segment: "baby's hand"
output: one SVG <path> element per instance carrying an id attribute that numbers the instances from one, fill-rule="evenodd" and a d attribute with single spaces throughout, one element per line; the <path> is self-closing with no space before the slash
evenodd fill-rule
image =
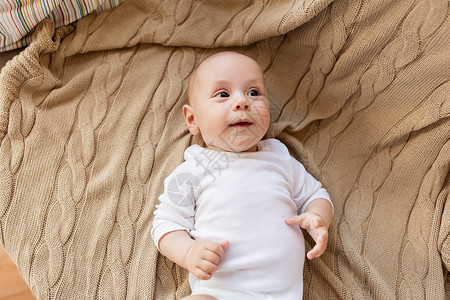
<path id="1" fill-rule="evenodd" d="M 285 218 L 285 222 L 290 225 L 297 225 L 307 230 L 307 231 L 317 244 L 307 254 L 307 258 L 312 259 L 318 257 L 324 253 L 326 249 L 328 240 L 328 230 L 324 223 L 322 217 L 315 213 L 311 212 L 306 212 L 302 214 L 294 217 Z"/>
<path id="2" fill-rule="evenodd" d="M 210 279 L 215 271 L 217 271 L 217 266 L 220 260 L 224 253 L 224 249 L 226 249 L 229 245 L 229 241 L 219 243 L 207 240 L 200 240 L 193 245 L 189 250 L 186 256 L 185 261 L 185 265 L 189 272 L 190 272 L 199 279 L 206 280 Z"/>

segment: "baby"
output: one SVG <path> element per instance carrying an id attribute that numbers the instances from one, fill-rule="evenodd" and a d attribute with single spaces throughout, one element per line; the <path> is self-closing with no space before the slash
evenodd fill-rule
<path id="1" fill-rule="evenodd" d="M 189 132 L 194 135 L 200 134 L 207 147 L 192 145 L 184 153 L 185 161 L 170 174 L 164 182 L 165 189 L 156 210 L 151 234 L 154 241 L 162 254 L 190 272 L 189 276 L 192 295 L 183 299 L 217 299 L 221 300 L 252 299 L 267 299 L 284 300 L 301 299 L 303 288 L 302 282 L 305 251 L 304 240 L 300 227 L 305 228 L 317 244 L 306 256 L 310 259 L 320 256 L 326 249 L 333 208 L 328 194 L 321 184 L 308 173 L 303 166 L 290 155 L 286 147 L 276 139 L 261 140 L 268 129 L 270 121 L 269 104 L 261 68 L 253 59 L 235 52 L 222 52 L 206 58 L 191 74 L 188 85 L 188 104 L 182 108 Z"/>

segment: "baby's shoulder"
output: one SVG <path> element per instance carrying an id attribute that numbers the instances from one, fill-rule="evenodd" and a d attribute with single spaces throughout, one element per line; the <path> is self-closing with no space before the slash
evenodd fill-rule
<path id="1" fill-rule="evenodd" d="M 270 139 L 266 139 L 261 141 L 258 145 L 258 150 L 260 151 L 277 154 L 281 156 L 289 157 L 291 156 L 288 149 L 284 143 L 277 139 L 272 138 Z"/>

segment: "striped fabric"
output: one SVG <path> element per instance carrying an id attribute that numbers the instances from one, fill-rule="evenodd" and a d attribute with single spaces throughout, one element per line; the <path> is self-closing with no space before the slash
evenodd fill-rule
<path id="1" fill-rule="evenodd" d="M 23 47 L 29 44 L 30 39 L 28 33 L 40 22 L 47 17 L 54 20 L 56 27 L 69 24 L 92 12 L 100 12 L 117 6 L 125 0 L 0 0 L 0 52 L 2 52 Z"/>

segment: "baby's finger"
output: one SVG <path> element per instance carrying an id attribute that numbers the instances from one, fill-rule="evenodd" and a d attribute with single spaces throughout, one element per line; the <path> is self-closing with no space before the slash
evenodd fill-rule
<path id="1" fill-rule="evenodd" d="M 205 260 L 203 260 L 198 263 L 198 268 L 200 269 L 207 274 L 212 274 L 217 271 L 218 268 L 217 265 Z"/>
<path id="2" fill-rule="evenodd" d="M 207 280 L 211 278 L 212 277 L 212 273 L 209 273 L 205 272 L 199 268 L 197 268 L 192 271 L 192 273 L 193 275 L 202 280 Z"/>
<path id="3" fill-rule="evenodd" d="M 220 257 L 222 257 L 224 253 L 224 249 L 220 244 L 216 242 L 210 241 L 205 245 L 206 249 L 210 251 L 215 253 L 216 254 Z"/>
<path id="4" fill-rule="evenodd" d="M 310 259 L 317 257 L 318 257 L 324 253 L 326 249 L 328 241 L 328 232 L 323 230 L 316 234 L 317 235 L 312 235 L 313 239 L 315 240 L 316 244 L 310 252 L 309 251 L 307 257 Z"/>
<path id="5" fill-rule="evenodd" d="M 308 259 L 310 259 L 310 260 L 318 257 L 322 255 L 325 251 L 325 248 L 327 248 L 322 245 L 324 244 L 316 244 L 313 248 L 313 249 L 308 252 L 307 255 Z"/>
<path id="6" fill-rule="evenodd" d="M 302 215 L 296 215 L 298 216 L 289 217 L 285 218 L 285 222 L 289 225 L 294 225 L 301 226 L 303 224 L 304 220 L 304 216 Z"/>
<path id="7" fill-rule="evenodd" d="M 222 248 L 223 249 L 229 248 L 227 247 L 231 244 L 230 243 L 227 239 L 226 241 L 220 242 L 219 244 Z"/>
<path id="8" fill-rule="evenodd" d="M 217 265 L 218 264 L 220 260 L 220 256 L 214 252 L 206 250 L 202 255 L 202 259 L 203 259 Z"/>

